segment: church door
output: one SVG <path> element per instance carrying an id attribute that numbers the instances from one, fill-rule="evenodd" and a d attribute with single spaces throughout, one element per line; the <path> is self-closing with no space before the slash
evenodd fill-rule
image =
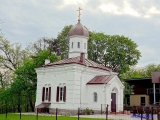
<path id="1" fill-rule="evenodd" d="M 111 93 L 111 100 L 112 98 L 111 105 L 111 110 L 112 112 L 116 112 L 116 93 Z"/>

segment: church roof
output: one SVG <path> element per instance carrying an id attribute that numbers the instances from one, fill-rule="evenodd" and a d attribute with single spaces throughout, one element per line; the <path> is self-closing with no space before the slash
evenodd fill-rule
<path id="1" fill-rule="evenodd" d="M 45 67 L 54 66 L 68 64 L 73 64 L 74 63 L 86 66 L 94 68 L 102 69 L 107 71 L 111 71 L 113 70 L 109 69 L 102 65 L 94 62 L 95 61 L 90 60 L 85 58 L 85 61 L 83 62 L 80 61 L 80 56 L 77 57 L 69 58 L 58 61 L 53 63 L 49 63 L 49 64 L 42 66 Z"/>
<path id="2" fill-rule="evenodd" d="M 100 75 L 96 76 L 87 83 L 87 85 L 90 84 L 105 84 L 109 82 L 114 76 L 117 76 L 115 75 Z"/>
<path id="3" fill-rule="evenodd" d="M 89 33 L 87 29 L 80 23 L 80 21 L 78 21 L 78 23 L 74 26 L 72 27 L 68 33 L 68 36 L 80 35 L 81 36 L 89 37 Z"/>

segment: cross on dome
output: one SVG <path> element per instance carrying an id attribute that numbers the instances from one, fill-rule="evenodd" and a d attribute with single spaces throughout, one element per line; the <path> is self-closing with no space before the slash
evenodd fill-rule
<path id="1" fill-rule="evenodd" d="M 78 15 L 78 21 L 80 21 L 80 17 L 81 13 L 80 15 L 80 10 L 83 10 L 79 7 L 77 11 L 79 12 Z"/>

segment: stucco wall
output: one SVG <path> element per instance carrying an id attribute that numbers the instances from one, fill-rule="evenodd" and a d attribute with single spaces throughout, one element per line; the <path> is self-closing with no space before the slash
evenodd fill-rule
<path id="1" fill-rule="evenodd" d="M 88 58 L 87 50 L 88 48 L 87 44 L 88 38 L 81 36 L 79 36 L 75 37 L 77 36 L 72 37 L 74 36 L 70 37 L 70 41 L 69 54 L 69 58 L 76 57 L 80 55 L 80 53 L 85 53 L 85 58 Z M 80 42 L 80 48 L 77 47 L 78 42 Z M 86 45 L 86 49 L 84 46 L 84 42 Z M 73 43 L 73 49 L 72 46 L 72 41 Z"/>
<path id="2" fill-rule="evenodd" d="M 78 106 L 79 107 L 83 108 L 90 107 L 97 109 L 100 109 L 101 105 L 105 103 L 104 90 L 104 85 L 95 85 L 87 87 L 86 83 L 91 80 L 91 79 L 97 75 L 109 75 L 112 73 L 99 69 L 91 68 L 86 66 L 75 64 L 67 64 L 65 65 L 44 68 L 42 68 L 36 69 L 38 79 L 37 84 L 36 106 L 41 103 L 42 103 L 42 88 L 46 86 L 51 87 L 52 87 L 51 92 L 51 106 L 50 104 L 49 108 L 70 109 L 74 109 L 77 110 Z M 106 88 L 106 99 L 107 97 L 106 103 L 110 104 L 111 101 L 110 96 L 111 92 L 114 87 L 117 87 L 118 91 L 120 90 L 121 91 L 117 94 L 118 98 L 117 104 L 123 104 L 123 90 L 119 87 L 123 85 L 119 82 L 117 82 L 118 80 L 117 78 L 113 78 L 115 79 L 109 83 Z M 57 87 L 60 83 L 65 84 L 66 88 L 66 102 L 56 102 L 56 89 Z M 97 103 L 93 103 L 93 95 L 92 95 L 96 90 L 98 94 L 98 101 Z"/>
<path id="3" fill-rule="evenodd" d="M 147 95 L 142 94 L 140 95 L 130 95 L 130 106 L 140 106 L 141 98 L 141 97 L 145 97 L 146 102 L 146 106 L 149 102 L 149 96 Z"/>

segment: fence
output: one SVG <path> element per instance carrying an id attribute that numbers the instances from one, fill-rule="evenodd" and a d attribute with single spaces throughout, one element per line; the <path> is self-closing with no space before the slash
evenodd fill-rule
<path id="1" fill-rule="evenodd" d="M 128 107 L 123 107 L 124 108 L 123 111 L 118 111 L 114 112 L 110 111 L 111 109 L 111 105 L 101 104 L 101 105 L 100 109 L 95 109 L 94 106 L 89 108 L 82 107 L 75 110 L 67 110 L 58 108 L 54 108 L 52 111 L 52 113 L 38 113 L 39 109 L 38 107 L 35 114 L 34 112 L 35 118 L 35 120 L 38 120 L 39 118 L 39 116 L 49 116 L 53 117 L 53 120 L 58 120 L 59 117 L 68 115 L 72 117 L 75 117 L 76 120 L 80 120 L 82 118 L 97 118 L 97 120 L 101 118 L 101 119 L 108 120 L 144 120 L 144 119 L 149 120 L 160 120 L 160 106 L 135 106 L 129 109 L 126 108 Z M 118 109 L 115 110 L 121 109 L 122 108 L 122 105 L 117 105 L 114 107 Z M 19 114 L 20 120 L 22 119 L 23 120 L 23 118 L 21 115 L 21 110 Z M 6 119 L 7 117 L 7 113 L 8 113 L 7 109 L 4 109 L 4 111 L 6 114 Z M 48 111 L 50 111 L 49 109 Z"/>

